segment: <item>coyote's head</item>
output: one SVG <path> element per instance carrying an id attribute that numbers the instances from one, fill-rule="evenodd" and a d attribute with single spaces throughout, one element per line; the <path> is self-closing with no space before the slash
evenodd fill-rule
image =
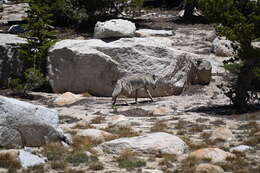
<path id="1" fill-rule="evenodd" d="M 156 89 L 157 82 L 158 80 L 158 76 L 157 76 L 154 74 L 152 74 L 152 80 L 151 81 L 153 90 L 154 89 Z"/>

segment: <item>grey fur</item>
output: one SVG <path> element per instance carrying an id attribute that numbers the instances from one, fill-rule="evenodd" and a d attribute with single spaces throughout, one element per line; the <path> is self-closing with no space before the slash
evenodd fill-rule
<path id="1" fill-rule="evenodd" d="M 135 102 L 138 103 L 137 100 L 138 94 L 138 90 L 143 88 L 146 92 L 151 100 L 152 102 L 153 100 L 153 99 L 148 89 L 149 86 L 153 87 L 155 90 L 156 86 L 156 76 L 151 74 L 145 74 L 143 75 L 137 75 L 129 76 L 122 78 L 119 80 L 117 82 L 113 91 L 112 96 L 113 105 L 115 105 L 117 97 L 120 95 L 125 95 L 123 96 L 129 95 L 127 96 L 131 95 L 132 92 L 135 91 Z"/>

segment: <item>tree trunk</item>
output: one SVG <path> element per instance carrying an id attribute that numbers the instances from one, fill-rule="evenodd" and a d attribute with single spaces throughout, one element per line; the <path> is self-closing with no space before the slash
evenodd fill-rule
<path id="1" fill-rule="evenodd" d="M 235 89 L 235 97 L 233 101 L 234 106 L 238 109 L 238 110 L 243 111 L 245 110 L 247 105 L 250 98 L 248 94 L 248 90 L 249 92 L 252 88 L 252 82 L 256 77 L 255 73 L 252 70 L 255 64 L 255 63 L 254 59 L 249 59 L 247 60 L 246 60 L 244 65 L 241 70 L 238 77 L 237 85 Z"/>

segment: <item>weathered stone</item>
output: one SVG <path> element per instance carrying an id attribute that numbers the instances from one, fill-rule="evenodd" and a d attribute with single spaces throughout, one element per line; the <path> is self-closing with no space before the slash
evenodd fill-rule
<path id="1" fill-rule="evenodd" d="M 231 130 L 225 127 L 220 127 L 216 129 L 212 132 L 210 139 L 211 140 L 213 141 L 216 140 L 229 141 L 234 139 L 234 136 Z"/>
<path id="2" fill-rule="evenodd" d="M 232 157 L 234 158 L 235 156 L 234 154 L 227 152 L 224 151 L 218 148 L 205 148 L 197 150 L 193 152 L 192 152 L 190 156 L 192 157 L 196 157 L 194 158 L 202 160 L 207 159 L 207 160 L 209 159 L 212 163 L 225 162 L 227 158 Z"/>
<path id="3" fill-rule="evenodd" d="M 0 141 L 0 146 L 4 147 L 11 148 L 19 146 L 40 146 L 44 144 L 49 140 L 51 141 L 58 140 L 67 140 L 59 126 L 59 121 L 57 112 L 54 110 L 48 109 L 44 107 L 35 105 L 14 99 L 0 96 L 0 136 L 1 134 Z"/>
<path id="4" fill-rule="evenodd" d="M 94 140 L 103 142 L 114 137 L 114 135 L 105 131 L 104 131 L 97 129 L 84 129 L 86 130 L 82 130 L 77 133 L 77 136 L 88 137 Z"/>
<path id="5" fill-rule="evenodd" d="M 36 155 L 26 151 L 22 150 L 20 150 L 19 153 L 19 157 L 18 157 L 22 167 L 25 168 L 36 166 L 40 165 L 45 163 L 45 160 L 42 158 Z"/>
<path id="6" fill-rule="evenodd" d="M 135 24 L 129 21 L 120 19 L 114 19 L 104 22 L 97 22 L 95 26 L 94 33 L 94 37 L 97 38 L 106 38 L 123 37 L 133 37 L 136 29 Z"/>
<path id="7" fill-rule="evenodd" d="M 183 141 L 178 137 L 167 133 L 161 132 L 157 132 L 159 133 L 154 133 L 148 134 L 141 136 L 136 137 L 124 138 L 117 139 L 101 144 L 100 147 L 104 150 L 102 151 L 113 153 L 120 153 L 127 150 L 139 153 L 156 154 L 162 153 L 173 154 L 179 155 L 184 153 L 185 149 L 187 149 L 187 146 L 184 141 Z"/>
<path id="8" fill-rule="evenodd" d="M 245 152 L 251 150 L 253 150 L 253 147 L 245 145 L 240 145 L 235 147 L 234 147 L 230 149 L 230 152 Z"/>
<path id="9" fill-rule="evenodd" d="M 57 97 L 53 102 L 55 104 L 61 106 L 68 105 L 74 103 L 80 99 L 80 96 L 74 94 L 70 92 L 67 92 Z"/>
<path id="10" fill-rule="evenodd" d="M 224 173 L 224 171 L 220 166 L 204 163 L 202 163 L 198 165 L 195 170 L 195 173 Z"/>
<path id="11" fill-rule="evenodd" d="M 141 172 L 142 173 L 163 173 L 163 171 L 154 169 L 147 169 L 143 168 Z"/>
<path id="12" fill-rule="evenodd" d="M 231 45 L 231 41 L 223 39 L 224 38 L 215 38 L 212 44 L 212 48 L 214 53 L 215 53 L 216 56 L 228 57 L 233 55 L 233 49 Z"/>
<path id="13" fill-rule="evenodd" d="M 75 93 L 80 93 L 87 92 L 92 95 L 101 96 L 111 96 L 116 81 L 124 76 L 147 73 L 156 74 L 159 76 L 156 89 L 150 89 L 152 96 L 167 96 L 181 93 L 184 87 L 189 84 L 204 84 L 211 79 L 205 79 L 199 76 L 211 76 L 207 74 L 210 70 L 208 63 L 197 63 L 202 61 L 194 54 L 176 50 L 171 47 L 171 40 L 166 38 L 149 37 L 147 38 L 124 38 L 107 43 L 101 40 L 94 39 L 88 40 L 64 40 L 56 43 L 50 50 L 48 61 L 49 67 L 48 66 L 49 71 L 48 76 L 54 92 L 64 92 L 69 91 Z M 142 89 L 139 94 L 142 98 L 148 96 Z M 202 75 L 204 69 L 205 69 L 206 75 Z M 199 64 L 203 65 L 201 69 Z M 202 82 L 197 79 L 203 79 Z M 204 68 L 204 64 L 208 64 Z"/>
<path id="14" fill-rule="evenodd" d="M 174 35 L 174 31 L 172 30 L 160 30 L 144 29 L 140 29 L 135 32 L 138 36 L 142 37 L 155 36 L 161 36 L 165 37 L 168 36 L 172 36 Z"/>
<path id="15" fill-rule="evenodd" d="M 10 74 L 19 74 L 21 71 L 22 64 L 21 62 L 16 56 L 17 51 L 16 50 L 17 46 L 16 44 L 22 43 L 26 43 L 26 40 L 15 35 L 7 34 L 2 34 L 0 33 L 0 78 L 0 87 L 7 86 L 9 77 L 12 75 Z"/>
<path id="16" fill-rule="evenodd" d="M 173 110 L 166 107 L 159 107 L 157 108 L 156 108 L 152 110 L 151 111 L 150 113 L 155 116 L 168 114 L 169 113 L 173 112 Z"/>

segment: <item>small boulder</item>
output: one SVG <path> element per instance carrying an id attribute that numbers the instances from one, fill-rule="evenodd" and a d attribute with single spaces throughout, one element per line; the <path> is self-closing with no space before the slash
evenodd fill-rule
<path id="1" fill-rule="evenodd" d="M 184 141 L 183 141 L 178 137 L 177 136 L 162 132 L 158 132 L 156 133 L 152 133 L 141 136 L 127 138 L 123 138 L 117 139 L 101 144 L 100 146 L 103 150 L 104 151 L 111 153 L 117 153 L 117 154 L 127 150 L 139 153 L 156 154 L 161 154 L 165 153 L 170 154 L 174 154 L 179 155 L 184 153 L 184 152 L 187 148 L 187 146 Z"/>
<path id="2" fill-rule="evenodd" d="M 74 103 L 80 99 L 80 96 L 74 94 L 70 92 L 67 92 L 57 97 L 53 102 L 55 104 L 61 106 L 68 105 Z"/>
<path id="3" fill-rule="evenodd" d="M 141 171 L 141 173 L 163 173 L 163 171 L 154 169 L 147 169 L 143 168 Z"/>
<path id="4" fill-rule="evenodd" d="M 107 38 L 124 37 L 133 37 L 136 30 L 136 28 L 135 24 L 129 21 L 120 19 L 115 19 L 104 22 L 97 22 L 95 26 L 94 33 L 94 37 L 97 38 Z"/>
<path id="5" fill-rule="evenodd" d="M 161 115 L 165 115 L 169 113 L 173 112 L 173 110 L 169 108 L 165 107 L 159 107 L 154 109 L 153 109 L 150 113 L 155 116 Z"/>
<path id="6" fill-rule="evenodd" d="M 202 163 L 198 165 L 195 170 L 195 173 L 224 173 L 224 170 L 219 166 L 211 164 L 203 163 Z"/>
<path id="7" fill-rule="evenodd" d="M 235 147 L 234 147 L 230 149 L 230 152 L 245 152 L 251 150 L 253 150 L 253 147 L 245 145 L 240 145 Z"/>
<path id="8" fill-rule="evenodd" d="M 212 163 L 225 162 L 227 158 L 232 157 L 230 158 L 235 158 L 235 155 L 231 153 L 227 152 L 225 152 L 225 151 L 218 148 L 204 148 L 202 149 L 197 150 L 193 152 L 192 152 L 190 156 L 192 157 L 196 157 L 194 158 L 202 160 L 207 159 L 209 159 Z"/>
<path id="9" fill-rule="evenodd" d="M 22 167 L 25 168 L 37 166 L 45 163 L 45 160 L 42 158 L 36 155 L 26 151 L 22 150 L 20 150 L 19 153 L 19 160 L 21 164 Z"/>
<path id="10" fill-rule="evenodd" d="M 140 29 L 138 30 L 134 33 L 142 37 L 155 36 L 159 36 L 163 37 L 162 36 L 164 37 L 171 36 L 175 35 L 173 30 L 161 30 L 145 29 Z"/>
<path id="11" fill-rule="evenodd" d="M 84 129 L 86 130 L 82 130 L 77 133 L 77 136 L 88 137 L 94 140 L 103 142 L 114 137 L 114 135 L 105 131 L 104 131 L 97 129 Z"/>
<path id="12" fill-rule="evenodd" d="M 219 38 L 215 38 L 212 44 L 212 48 L 215 55 L 217 56 L 228 57 L 233 55 L 233 49 L 231 45 L 231 41 L 225 39 Z"/>
<path id="13" fill-rule="evenodd" d="M 210 139 L 212 141 L 216 140 L 229 141 L 234 139 L 234 136 L 231 130 L 225 127 L 222 127 L 218 128 L 213 131 L 211 136 Z"/>

